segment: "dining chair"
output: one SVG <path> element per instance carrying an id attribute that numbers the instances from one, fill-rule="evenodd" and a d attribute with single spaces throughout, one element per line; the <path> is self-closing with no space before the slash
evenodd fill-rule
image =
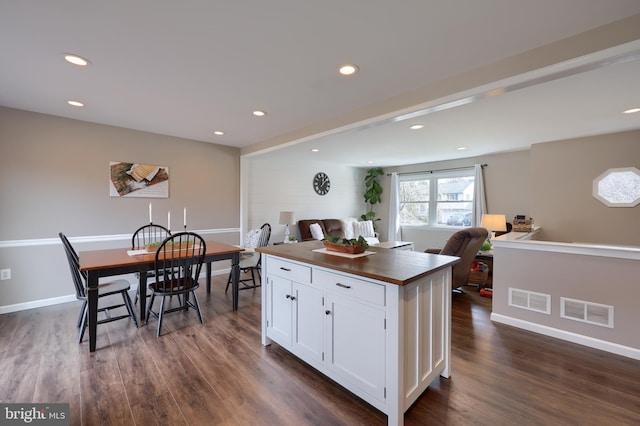
<path id="1" fill-rule="evenodd" d="M 148 305 L 146 319 L 147 324 L 151 316 L 158 320 L 157 333 L 158 338 L 161 334 L 164 314 L 177 311 L 186 311 L 191 308 L 197 311 L 200 323 L 204 323 L 195 290 L 199 287 L 198 281 L 206 250 L 206 243 L 200 235 L 192 232 L 180 232 L 169 236 L 159 245 L 155 253 L 154 268 L 156 280 L 149 285 L 151 292 L 151 299 Z M 166 298 L 174 295 L 179 296 L 177 305 L 171 306 L 172 300 L 170 301 L 169 306 L 165 306 Z M 160 306 L 157 312 L 152 309 L 156 296 L 161 297 Z M 189 299 L 193 295 L 193 302 Z"/>
<path id="2" fill-rule="evenodd" d="M 104 312 L 106 316 L 103 320 L 98 320 L 97 324 L 105 323 L 127 318 L 132 318 L 137 328 L 138 323 L 129 294 L 130 286 L 129 282 L 123 279 L 98 284 L 98 295 L 99 299 L 105 297 L 118 294 L 122 295 L 123 303 L 99 307 L 98 312 Z M 88 311 L 86 287 L 87 277 L 85 273 L 80 270 L 79 257 L 67 238 L 63 233 L 59 233 L 59 237 L 63 244 L 68 261 L 76 293 L 76 299 L 83 301 L 76 327 L 80 328 L 78 343 L 81 343 L 87 326 L 88 318 Z M 128 313 L 125 315 L 111 316 L 111 310 L 117 309 L 124 306 Z"/>
<path id="3" fill-rule="evenodd" d="M 147 224 L 139 228 L 133 233 L 131 241 L 131 250 L 140 250 L 145 249 L 147 244 L 156 244 L 158 245 L 167 238 L 171 234 L 170 230 L 160 225 L 154 224 Z M 148 282 L 150 282 L 149 278 L 155 278 L 155 271 L 148 271 L 147 276 Z M 134 304 L 137 304 L 139 293 L 139 288 L 137 288 L 134 299 Z"/>
<path id="4" fill-rule="evenodd" d="M 238 289 L 240 290 L 247 289 L 254 289 L 261 286 L 261 253 L 253 251 L 240 252 L 239 270 L 245 274 L 250 273 L 251 277 L 240 279 L 238 279 L 238 283 L 244 285 Z M 258 237 L 255 241 L 250 241 L 245 245 L 245 249 L 254 249 L 258 247 L 264 247 L 268 245 L 271 233 L 271 227 L 269 223 L 265 223 L 260 227 Z M 227 292 L 232 281 L 232 271 L 230 271 L 227 283 L 225 290 L 225 294 Z M 256 282 L 255 273 L 257 272 L 260 283 Z M 247 284 L 251 281 L 251 285 Z"/>

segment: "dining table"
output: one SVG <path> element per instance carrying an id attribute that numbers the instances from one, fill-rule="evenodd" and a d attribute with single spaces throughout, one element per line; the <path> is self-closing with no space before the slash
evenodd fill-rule
<path id="1" fill-rule="evenodd" d="M 109 249 L 83 251 L 79 252 L 80 270 L 86 273 L 87 281 L 89 348 L 91 353 L 96 350 L 96 340 L 98 305 L 98 288 L 99 278 L 132 273 L 139 273 L 139 282 L 140 324 L 145 321 L 146 311 L 147 272 L 155 268 L 155 252 L 133 251 L 123 248 Z M 239 273 L 240 275 L 239 262 L 240 254 L 245 248 L 215 241 L 205 241 L 206 249 L 204 259 L 206 267 L 206 290 L 209 294 L 211 290 L 211 265 L 212 261 L 230 260 L 232 275 L 232 310 L 237 311 L 238 307 Z"/>

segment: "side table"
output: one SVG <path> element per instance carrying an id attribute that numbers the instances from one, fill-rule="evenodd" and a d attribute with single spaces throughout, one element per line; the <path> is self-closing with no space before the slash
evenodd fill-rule
<path id="1" fill-rule="evenodd" d="M 391 249 L 395 249 L 413 251 L 414 247 L 413 242 L 401 241 L 388 241 L 382 242 L 376 244 L 372 244 L 372 246 L 386 248 Z"/>
<path id="2" fill-rule="evenodd" d="M 487 265 L 489 269 L 487 279 L 484 285 L 485 287 L 492 288 L 493 261 L 493 250 L 488 250 L 486 251 L 481 251 L 476 255 L 475 260 L 483 263 Z"/>

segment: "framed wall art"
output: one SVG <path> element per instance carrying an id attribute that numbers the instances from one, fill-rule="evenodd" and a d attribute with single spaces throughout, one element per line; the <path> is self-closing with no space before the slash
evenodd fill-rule
<path id="1" fill-rule="evenodd" d="M 145 164 L 121 162 L 110 162 L 110 197 L 169 198 L 169 167 L 163 166 Z"/>

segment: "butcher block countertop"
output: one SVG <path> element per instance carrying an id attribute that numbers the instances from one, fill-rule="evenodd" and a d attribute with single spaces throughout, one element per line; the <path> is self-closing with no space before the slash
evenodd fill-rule
<path id="1" fill-rule="evenodd" d="M 310 264 L 367 278 L 402 286 L 419 279 L 435 271 L 459 262 L 459 257 L 432 254 L 403 250 L 395 250 L 371 246 L 365 251 L 374 253 L 365 256 L 354 258 L 343 257 L 331 254 L 320 253 L 312 250 L 324 248 L 322 241 L 309 241 L 291 244 L 282 244 L 257 248 L 256 251 L 286 259 Z"/>

